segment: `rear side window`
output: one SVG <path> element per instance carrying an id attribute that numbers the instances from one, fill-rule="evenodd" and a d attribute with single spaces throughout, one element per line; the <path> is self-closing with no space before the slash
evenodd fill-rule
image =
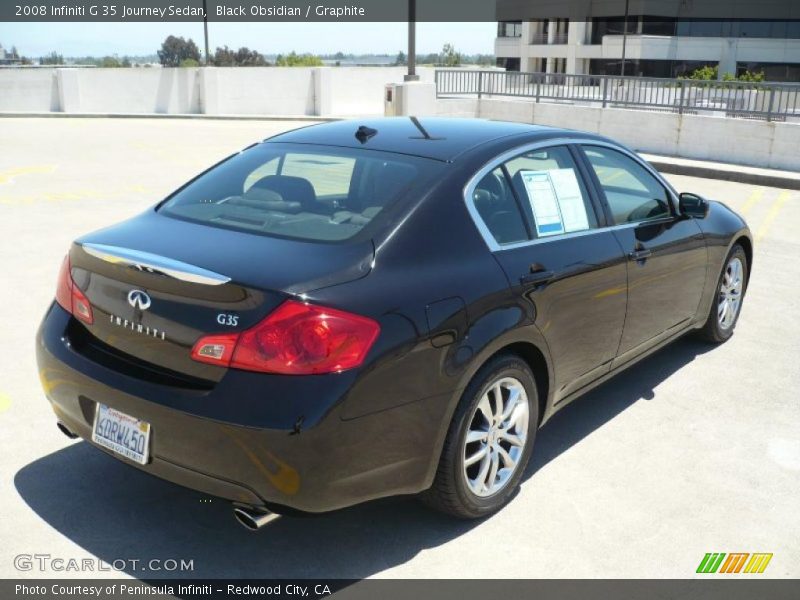
<path id="1" fill-rule="evenodd" d="M 208 171 L 169 198 L 159 209 L 164 214 L 210 225 L 275 236 L 314 241 L 340 241 L 349 239 L 397 211 L 401 200 L 419 194 L 443 167 L 438 161 L 388 153 L 300 144 L 264 143 L 239 154 Z"/>
<path id="2" fill-rule="evenodd" d="M 508 161 L 505 165 L 513 188 L 532 222 L 536 238 L 582 231 L 595 228 L 598 224 L 594 208 L 572 155 L 566 146 L 556 146 L 522 154 Z"/>
<path id="3" fill-rule="evenodd" d="M 472 201 L 477 212 L 487 229 L 499 245 L 509 244 L 529 240 L 523 217 L 508 181 L 501 168 L 497 168 L 483 177 L 474 189 Z"/>

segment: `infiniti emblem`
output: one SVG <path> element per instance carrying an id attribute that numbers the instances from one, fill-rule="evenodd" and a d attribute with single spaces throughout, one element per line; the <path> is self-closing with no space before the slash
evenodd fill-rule
<path id="1" fill-rule="evenodd" d="M 151 304 L 151 300 L 148 294 L 142 290 L 134 289 L 129 292 L 127 298 L 128 303 L 134 308 L 137 308 L 141 310 L 147 310 Z"/>

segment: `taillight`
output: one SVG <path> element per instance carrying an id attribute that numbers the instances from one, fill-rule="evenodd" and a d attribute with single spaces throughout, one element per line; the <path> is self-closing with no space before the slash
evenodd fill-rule
<path id="1" fill-rule="evenodd" d="M 204 337 L 197 341 L 192 351 L 192 358 L 199 361 L 246 370 L 298 375 L 330 373 L 353 368 L 361 365 L 380 331 L 378 323 L 371 319 L 334 309 L 288 300 L 257 325 L 238 334 L 214 335 Z"/>
<path id="2" fill-rule="evenodd" d="M 89 324 L 93 324 L 93 314 L 91 305 L 84 293 L 80 290 L 71 277 L 71 265 L 68 255 L 63 260 L 59 274 L 56 293 L 56 300 L 59 305 L 79 319 Z"/>

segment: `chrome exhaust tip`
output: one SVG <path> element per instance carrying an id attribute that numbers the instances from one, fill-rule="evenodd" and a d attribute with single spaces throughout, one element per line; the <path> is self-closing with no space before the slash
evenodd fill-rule
<path id="1" fill-rule="evenodd" d="M 70 439 L 75 439 L 79 437 L 79 436 L 70 430 L 65 424 L 60 421 L 57 421 L 57 426 L 60 431 Z"/>
<path id="2" fill-rule="evenodd" d="M 238 522 L 247 529 L 251 531 L 257 531 L 264 526 L 280 517 L 278 514 L 265 510 L 259 510 L 236 506 L 233 510 L 234 515 Z"/>

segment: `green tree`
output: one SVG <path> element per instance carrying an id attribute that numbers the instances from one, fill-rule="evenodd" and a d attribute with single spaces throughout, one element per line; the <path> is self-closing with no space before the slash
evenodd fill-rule
<path id="1" fill-rule="evenodd" d="M 184 68 L 188 68 L 199 67 L 200 65 L 199 61 L 194 58 L 186 58 L 180 61 L 179 67 Z"/>
<path id="2" fill-rule="evenodd" d="M 451 67 L 459 66 L 462 62 L 460 53 L 457 52 L 452 44 L 447 43 L 443 45 L 442 56 L 442 61 L 444 66 Z"/>
<path id="3" fill-rule="evenodd" d="M 402 66 L 407 65 L 407 59 L 406 55 L 403 51 L 399 51 L 395 59 L 394 64 L 394 65 L 398 66 Z"/>
<path id="4" fill-rule="evenodd" d="M 763 71 L 757 72 L 746 71 L 737 77 L 739 81 L 759 83 L 765 81 L 765 74 Z"/>
<path id="5" fill-rule="evenodd" d="M 242 46 L 235 54 L 235 61 L 238 66 L 268 66 L 269 64 L 263 55 L 256 51 Z"/>
<path id="6" fill-rule="evenodd" d="M 706 65 L 696 69 L 684 77 L 693 80 L 710 81 L 718 79 L 718 65 Z"/>
<path id="7" fill-rule="evenodd" d="M 196 44 L 191 38 L 187 40 L 182 37 L 178 37 L 169 35 L 162 44 L 161 49 L 157 52 L 160 63 L 165 67 L 192 66 L 198 66 L 201 58 L 200 52 Z"/>
<path id="8" fill-rule="evenodd" d="M 246 47 L 242 47 L 235 51 L 230 48 L 227 46 L 217 48 L 212 58 L 212 64 L 219 67 L 238 66 L 269 66 L 269 63 L 262 54 Z"/>
<path id="9" fill-rule="evenodd" d="M 101 59 L 99 66 L 105 68 L 118 68 L 122 67 L 121 61 L 115 56 L 106 56 Z"/>
<path id="10" fill-rule="evenodd" d="M 215 52 L 211 60 L 212 64 L 218 67 L 224 67 L 235 66 L 236 62 L 236 53 L 226 45 L 223 47 L 217 47 Z"/>
<path id="11" fill-rule="evenodd" d="M 63 55 L 57 53 L 54 51 L 49 54 L 40 58 L 40 65 L 65 65 Z"/>
<path id="12" fill-rule="evenodd" d="M 303 54 L 299 55 L 293 51 L 286 56 L 278 55 L 276 59 L 276 66 L 287 66 L 291 67 L 298 66 L 322 66 L 323 63 L 320 57 L 312 54 Z"/>

